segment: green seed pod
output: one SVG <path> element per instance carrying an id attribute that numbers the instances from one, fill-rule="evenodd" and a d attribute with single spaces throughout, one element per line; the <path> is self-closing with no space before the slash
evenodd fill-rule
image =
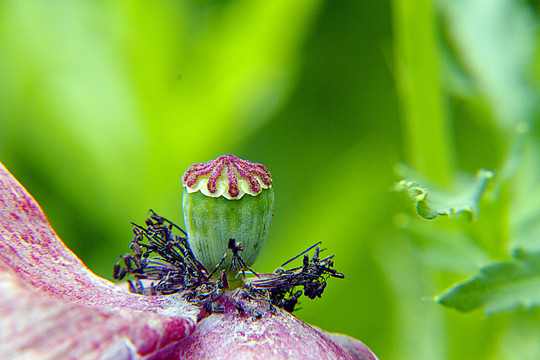
<path id="1" fill-rule="evenodd" d="M 263 247 L 273 213 L 274 198 L 271 175 L 265 166 L 240 159 L 233 155 L 222 155 L 216 159 L 205 163 L 194 164 L 183 174 L 182 181 L 184 187 L 183 198 L 183 207 L 184 221 L 189 244 L 194 254 L 208 271 L 212 272 L 223 259 L 225 253 L 229 253 L 219 268 L 229 269 L 233 253 L 228 249 L 229 239 L 233 238 L 242 245 L 243 249 L 239 254 L 248 267 L 255 262 Z M 237 275 L 233 267 L 230 279 Z"/>

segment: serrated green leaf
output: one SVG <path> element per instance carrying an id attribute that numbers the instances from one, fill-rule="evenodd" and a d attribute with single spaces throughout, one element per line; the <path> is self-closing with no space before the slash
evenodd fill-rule
<path id="1" fill-rule="evenodd" d="M 451 193 L 442 191 L 430 186 L 430 188 L 420 185 L 416 181 L 408 180 L 402 180 L 396 184 L 395 189 L 398 191 L 407 191 L 415 203 L 417 213 L 422 217 L 426 219 L 433 219 L 441 215 L 451 217 L 455 214 L 464 213 L 468 213 L 473 217 L 477 214 L 478 208 L 478 203 L 484 193 L 489 180 L 494 176 L 494 172 L 487 170 L 480 170 L 475 178 L 465 182 L 457 187 Z"/>
<path id="2" fill-rule="evenodd" d="M 435 298 L 437 302 L 464 312 L 482 308 L 486 314 L 499 313 L 521 307 L 528 308 L 540 306 L 540 252 L 528 253 L 522 250 L 516 250 L 511 260 L 507 262 L 497 262 L 481 268 L 479 274 L 469 280 L 459 284 Z"/>

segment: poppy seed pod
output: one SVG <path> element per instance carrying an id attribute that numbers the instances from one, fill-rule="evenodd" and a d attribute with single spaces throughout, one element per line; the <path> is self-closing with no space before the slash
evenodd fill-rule
<path id="1" fill-rule="evenodd" d="M 233 155 L 222 155 L 216 159 L 205 163 L 194 164 L 185 172 L 182 178 L 184 189 L 182 203 L 185 227 L 189 244 L 195 256 L 210 273 L 221 263 L 220 269 L 230 269 L 233 255 L 229 250 L 229 239 L 233 238 L 242 248 L 241 257 L 247 266 L 251 266 L 255 261 L 262 250 L 273 214 L 274 198 L 271 175 L 266 166 L 240 159 Z M 237 272 L 233 267 L 229 276 L 231 280 Z"/>

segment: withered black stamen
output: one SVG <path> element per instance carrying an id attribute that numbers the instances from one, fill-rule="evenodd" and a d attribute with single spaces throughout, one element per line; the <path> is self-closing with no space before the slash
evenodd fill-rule
<path id="1" fill-rule="evenodd" d="M 271 274 L 260 274 L 251 269 L 243 260 L 239 253 L 245 248 L 233 238 L 229 239 L 228 248 L 219 264 L 209 273 L 193 254 L 183 230 L 172 222 L 150 210 L 150 214 L 145 223 L 146 227 L 132 223 L 134 236 L 130 244 L 131 254 L 122 254 L 113 269 L 113 277 L 119 281 L 130 275 L 135 281 L 128 280 L 128 287 L 131 292 L 144 295 L 166 295 L 182 292 L 185 299 L 205 309 L 206 315 L 216 312 L 223 312 L 224 308 L 216 302 L 229 287 L 226 270 L 222 269 L 217 279 L 212 278 L 232 251 L 232 259 L 228 271 L 229 275 L 233 268 L 246 279 L 246 270 L 257 276 L 251 280 L 245 280 L 245 285 L 235 293 L 237 300 L 236 309 L 241 315 L 247 312 L 241 301 L 255 301 L 268 303 L 268 311 L 274 315 L 277 307 L 289 312 L 294 312 L 300 296 L 305 295 L 311 299 L 321 296 L 326 286 L 327 277 L 344 278 L 344 275 L 333 269 L 333 255 L 320 260 L 320 241 L 284 263 Z M 303 255 L 302 266 L 286 270 L 283 267 Z M 254 313 L 249 311 L 254 320 L 263 317 L 259 312 Z M 180 231 L 184 236 L 172 234 L 173 229 Z M 314 249 L 314 255 L 310 258 L 307 253 Z"/>
<path id="2" fill-rule="evenodd" d="M 271 304 L 284 309 L 292 313 L 299 297 L 303 294 L 301 290 L 295 291 L 296 288 L 303 287 L 303 292 L 308 298 L 313 299 L 321 296 L 326 286 L 326 281 L 328 276 L 339 278 L 344 278 L 343 274 L 337 272 L 333 267 L 333 255 L 319 261 L 319 242 L 305 251 L 283 264 L 286 264 L 304 254 L 302 267 L 285 270 L 281 267 L 271 274 L 267 274 L 261 279 L 254 280 L 249 283 L 250 289 L 260 290 L 265 291 L 270 293 Z M 314 248 L 315 247 L 315 255 L 310 259 L 306 252 Z"/>

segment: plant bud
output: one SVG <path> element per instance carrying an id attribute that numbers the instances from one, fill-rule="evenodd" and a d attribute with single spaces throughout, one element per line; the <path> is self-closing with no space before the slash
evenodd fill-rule
<path id="1" fill-rule="evenodd" d="M 194 164 L 183 174 L 182 181 L 184 188 L 182 205 L 185 225 L 189 244 L 194 254 L 208 271 L 212 272 L 223 259 L 225 253 L 229 253 L 219 268 L 230 269 L 233 253 L 228 249 L 229 239 L 233 238 L 242 245 L 243 249 L 239 254 L 247 266 L 251 266 L 255 261 L 262 250 L 273 214 L 274 198 L 271 175 L 266 166 L 240 159 L 233 155 L 222 155 L 216 159 L 205 163 Z M 233 267 L 230 278 L 236 276 L 237 271 Z"/>

